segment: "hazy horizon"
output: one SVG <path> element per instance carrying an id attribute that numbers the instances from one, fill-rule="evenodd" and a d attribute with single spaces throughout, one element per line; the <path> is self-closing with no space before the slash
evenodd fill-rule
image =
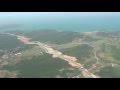
<path id="1" fill-rule="evenodd" d="M 118 12 L 0 12 L 0 31 L 5 30 L 31 30 L 48 29 L 62 30 L 75 31 L 87 31 L 104 30 L 120 30 L 120 13 Z"/>

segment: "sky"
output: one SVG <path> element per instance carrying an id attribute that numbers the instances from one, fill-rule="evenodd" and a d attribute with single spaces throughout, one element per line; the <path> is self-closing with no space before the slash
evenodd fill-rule
<path id="1" fill-rule="evenodd" d="M 32 21 L 33 19 L 33 21 L 37 19 L 44 21 L 42 20 L 49 20 L 47 21 L 52 20 L 68 19 L 74 19 L 78 18 L 76 19 L 83 18 L 98 18 L 102 17 L 103 18 L 114 17 L 118 16 L 117 17 L 119 16 L 120 18 L 120 13 L 116 12 L 117 13 L 113 12 L 100 12 L 102 13 L 98 12 L 0 12 L 0 24 L 5 24 L 14 23 L 18 23 L 22 21 L 28 21 L 26 20 Z"/>
<path id="2" fill-rule="evenodd" d="M 8 29 L 14 27 L 15 24 L 15 27 L 19 27 L 24 26 L 24 29 L 26 26 L 26 29 L 31 29 L 36 28 L 36 29 L 40 28 L 63 29 L 81 29 L 86 26 L 87 27 L 92 29 L 92 27 L 95 27 L 95 29 L 99 28 L 99 26 L 104 27 L 105 25 L 111 27 L 111 29 L 120 26 L 119 24 L 120 22 L 120 12 L 0 12 L 0 29 L 3 29 L 7 28 Z M 114 22 L 115 26 L 113 24 Z M 112 24 L 113 26 L 113 27 L 111 26 Z M 68 28 L 69 27 L 71 28 Z"/>

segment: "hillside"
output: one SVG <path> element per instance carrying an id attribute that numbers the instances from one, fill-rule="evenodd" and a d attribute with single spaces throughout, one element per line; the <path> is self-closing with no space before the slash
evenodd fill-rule
<path id="1" fill-rule="evenodd" d="M 19 31 L 21 32 L 14 31 L 8 32 L 18 35 L 22 35 L 32 39 L 28 42 L 31 43 L 35 43 L 33 44 L 24 44 L 15 37 L 12 37 L 8 35 L 0 35 L 1 39 L 0 40 L 5 44 L 0 44 L 1 49 L 2 48 L 6 48 L 0 53 L 1 57 L 0 55 L 1 60 L 0 65 L 1 72 L 9 73 L 10 77 L 19 77 L 23 78 L 26 77 L 28 78 L 33 77 L 50 78 L 48 77 L 57 78 L 67 78 L 65 77 L 73 78 L 71 77 L 83 78 L 88 77 L 90 73 L 97 76 L 104 78 L 108 78 L 110 77 L 115 78 L 120 76 L 119 69 L 120 71 L 120 54 L 119 56 L 120 48 L 120 41 L 119 32 L 102 31 L 88 32 L 78 33 L 80 32 L 67 32 L 51 30 L 41 30 L 39 31 L 29 31 L 25 32 Z M 9 51 L 9 48 L 13 50 L 17 47 L 19 47 L 22 49 L 17 49 L 17 52 Z M 73 67 L 74 65 L 75 64 L 81 66 L 77 68 Z M 10 52 L 12 53 L 6 53 L 6 50 Z M 20 53 L 20 55 L 15 55 L 16 53 Z M 9 46 L 4 46 L 6 44 Z M 59 53 L 61 52 L 62 54 Z"/>

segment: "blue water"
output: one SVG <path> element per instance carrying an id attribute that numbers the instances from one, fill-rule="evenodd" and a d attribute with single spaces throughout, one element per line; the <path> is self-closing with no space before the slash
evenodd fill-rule
<path id="1" fill-rule="evenodd" d="M 6 28 L 0 30 L 34 30 L 47 29 L 51 29 L 65 31 L 78 31 L 83 32 L 90 31 L 103 30 L 120 31 L 120 12 L 112 12 L 104 13 L 106 12 L 101 13 L 97 12 L 91 13 L 93 12 L 88 12 L 84 13 L 80 12 L 65 12 L 61 13 L 55 12 L 57 13 L 48 12 L 44 13 L 40 12 L 36 13 L 33 12 L 29 13 L 26 12 L 22 13 L 23 12 L 19 13 L 15 12 L 13 13 L 4 13 L 0 14 L 0 21 L 1 27 L 3 23 L 3 25 L 10 24 L 20 24 L 22 25 L 18 27 Z"/>

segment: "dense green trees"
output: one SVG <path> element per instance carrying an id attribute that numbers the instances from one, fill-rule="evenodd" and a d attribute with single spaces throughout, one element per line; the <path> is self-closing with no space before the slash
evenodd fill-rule
<path id="1" fill-rule="evenodd" d="M 15 70 L 19 71 L 18 77 L 25 78 L 25 77 L 27 78 L 34 77 L 32 78 L 41 77 L 45 77 L 47 78 L 52 77 L 56 77 L 59 73 L 59 69 L 66 68 L 70 67 L 69 66 L 69 64 L 63 60 L 62 60 L 58 58 L 52 58 L 51 55 L 45 54 L 44 55 L 36 57 L 32 57 L 32 58 L 31 60 L 27 60 L 26 58 L 26 60 L 22 60 L 22 61 L 14 65 L 10 65 L 4 66 L 3 70 L 4 69 L 6 69 L 12 71 L 17 71 Z"/>
<path id="2" fill-rule="evenodd" d="M 41 30 L 39 31 L 35 31 L 29 32 L 25 34 L 26 36 L 32 38 L 33 41 L 50 42 L 48 43 L 57 44 L 62 44 L 71 42 L 76 38 L 83 38 L 83 35 L 77 32 L 71 32 L 67 31 L 61 32 L 54 30 Z"/>

